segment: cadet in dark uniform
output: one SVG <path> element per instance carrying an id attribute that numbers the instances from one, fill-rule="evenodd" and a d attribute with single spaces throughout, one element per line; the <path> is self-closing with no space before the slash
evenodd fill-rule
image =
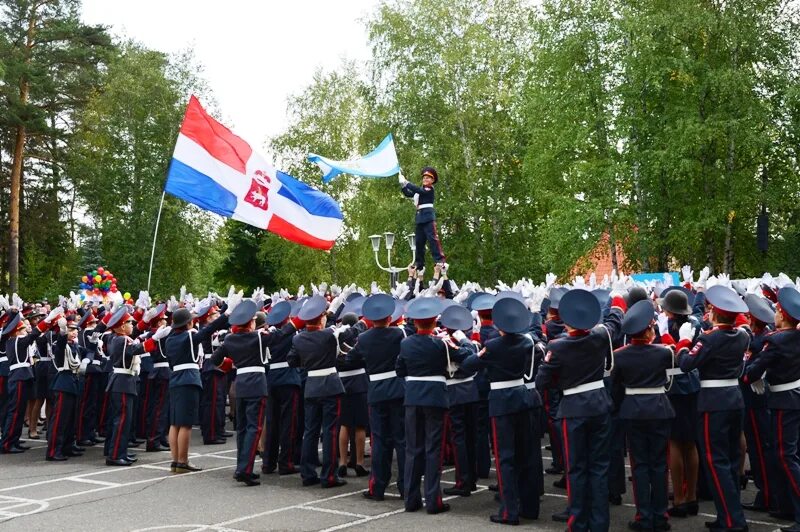
<path id="1" fill-rule="evenodd" d="M 435 169 L 431 167 L 424 167 L 422 171 L 422 187 L 417 186 L 409 182 L 400 173 L 399 180 L 402 187 L 401 191 L 404 196 L 414 199 L 416 209 L 415 222 L 415 240 L 416 244 L 415 261 L 416 268 L 418 272 L 424 271 L 425 263 L 425 247 L 427 243 L 435 263 L 444 264 L 445 258 L 436 228 L 436 216 L 434 208 L 434 186 L 438 181 L 438 175 Z"/>
<path id="2" fill-rule="evenodd" d="M 158 340 L 167 336 L 171 330 L 164 326 L 144 342 L 135 343 L 129 336 L 133 331 L 135 321 L 126 305 L 115 312 L 108 322 L 108 327 L 113 333 L 107 341 L 107 349 L 113 369 L 106 390 L 110 395 L 110 405 L 111 409 L 110 420 L 111 426 L 104 445 L 104 453 L 106 457 L 106 465 L 129 466 L 137 460 L 128 453 L 128 447 L 134 412 L 134 402 L 137 395 L 136 376 L 140 362 L 139 355 L 156 349 Z"/>
<path id="3" fill-rule="evenodd" d="M 295 474 L 299 472 L 295 465 L 294 455 L 297 447 L 299 447 L 302 428 L 299 424 L 301 393 L 301 378 L 297 368 L 289 367 L 287 356 L 291 349 L 293 335 L 287 335 L 271 348 L 271 355 L 267 377 L 270 394 L 267 401 L 267 422 L 268 431 L 262 467 L 262 473 L 272 473 L 277 467 L 279 475 Z M 266 323 L 271 327 L 282 328 L 287 325 L 291 311 L 291 304 L 287 301 L 281 301 L 270 308 Z"/>
<path id="4" fill-rule="evenodd" d="M 336 368 L 338 342 L 354 343 L 356 337 L 363 328 L 363 323 L 352 328 L 335 330 L 325 327 L 327 302 L 323 296 L 315 296 L 305 301 L 300 309 L 295 323 L 299 326 L 305 325 L 305 329 L 292 339 L 292 348 L 286 358 L 290 367 L 301 367 L 308 371 L 304 393 L 304 419 L 305 427 L 302 445 L 301 462 L 301 476 L 304 487 L 319 484 L 324 488 L 338 487 L 347 483 L 337 476 L 337 440 L 342 397 L 344 389 Z M 316 472 L 320 431 L 322 431 L 322 463 L 320 476 Z"/>
<path id="5" fill-rule="evenodd" d="M 8 392 L 8 399 L 0 444 L 0 454 L 19 453 L 29 448 L 19 442 L 22 431 L 23 421 L 34 377 L 28 354 L 28 349 L 40 335 L 48 330 L 51 323 L 62 315 L 63 311 L 62 307 L 57 307 L 29 333 L 26 334 L 26 326 L 22 318 L 21 314 L 17 313 L 9 317 L 2 335 L 5 342 L 6 354 L 9 360 Z M 32 418 L 31 423 L 36 425 L 38 413 Z"/>
<path id="6" fill-rule="evenodd" d="M 7 383 L 9 372 L 9 364 L 5 349 L 6 342 L 3 337 L 3 330 L 10 315 L 9 312 L 0 309 L 0 430 L 2 430 L 2 425 L 5 420 L 6 408 L 8 397 Z"/>
<path id="7" fill-rule="evenodd" d="M 782 530 L 794 532 L 800 531 L 800 457 L 798 457 L 798 441 L 800 437 L 800 331 L 797 326 L 800 322 L 800 294 L 794 287 L 785 287 L 780 289 L 777 296 L 778 302 L 775 317 L 776 331 L 766 337 L 763 348 L 759 356 L 748 365 L 744 383 L 757 383 L 766 371 L 766 378 L 769 383 L 768 405 L 772 413 L 772 419 L 777 447 L 777 456 L 784 482 L 777 483 L 778 489 L 786 487 L 791 498 L 795 516 L 793 525 Z"/>
<path id="8" fill-rule="evenodd" d="M 462 364 L 463 369 L 470 371 L 482 366 L 486 369 L 490 383 L 489 406 L 500 502 L 499 514 L 490 516 L 491 522 L 514 525 L 519 524 L 519 518 L 537 519 L 539 515 L 539 487 L 536 477 L 531 447 L 534 433 L 530 412 L 532 401 L 523 379 L 535 346 L 528 334 L 530 323 L 530 313 L 523 303 L 513 298 L 505 298 L 497 301 L 493 308 L 493 320 L 501 335 L 488 341 L 481 352 L 467 358 Z"/>
<path id="9" fill-rule="evenodd" d="M 612 348 L 612 338 L 616 337 L 620 329 L 625 303 L 620 294 L 612 294 L 611 308 L 601 327 L 596 327 L 602 317 L 600 303 L 594 295 L 583 289 L 574 289 L 564 294 L 560 301 L 559 314 L 566 327 L 567 335 L 549 342 L 544 364 L 539 368 L 536 380 L 537 390 L 556 385 L 563 393 L 557 415 L 561 422 L 567 480 L 568 510 L 567 522 L 569 530 L 585 530 L 600 531 L 609 529 L 608 483 L 611 398 L 602 381 L 606 363 Z"/>
<path id="10" fill-rule="evenodd" d="M 76 438 L 80 446 L 92 446 L 96 444 L 97 438 L 97 423 L 99 412 L 99 407 L 102 401 L 103 383 L 102 359 L 97 353 L 97 339 L 95 335 L 97 319 L 91 309 L 86 309 L 83 315 L 77 323 L 79 329 L 77 341 L 83 355 L 81 370 L 83 374 L 83 386 L 80 398 L 76 420 Z"/>
<path id="11" fill-rule="evenodd" d="M 228 301 L 229 322 L 232 331 L 225 338 L 222 344 L 215 350 L 211 360 L 215 365 L 230 369 L 231 364 L 235 365 L 237 374 L 235 382 L 237 445 L 237 465 L 234 477 L 238 482 L 244 482 L 248 487 L 260 484 L 258 475 L 253 473 L 253 469 L 256 452 L 266 416 L 266 403 L 268 392 L 266 373 L 270 346 L 280 341 L 284 336 L 294 334 L 294 328 L 290 323 L 280 331 L 270 334 L 254 331 L 255 315 L 258 310 L 257 304 L 249 299 L 237 304 Z"/>
<path id="12" fill-rule="evenodd" d="M 541 389 L 546 424 L 551 448 L 552 462 L 551 466 L 544 471 L 549 474 L 560 475 L 564 474 L 564 461 L 562 435 L 557 415 L 561 397 L 561 391 L 556 385 L 552 385 L 547 388 Z M 543 328 L 547 343 L 565 335 L 565 326 L 559 314 L 560 301 L 567 289 L 559 287 L 555 287 L 550 290 L 550 304 L 547 310 Z M 566 479 L 564 475 L 562 478 L 554 482 L 553 485 L 562 489 L 566 487 Z"/>
<path id="13" fill-rule="evenodd" d="M 674 367 L 674 353 L 669 347 L 652 343 L 654 337 L 654 305 L 648 300 L 642 300 L 634 304 L 628 311 L 622 324 L 622 332 L 629 337 L 629 344 L 616 350 L 612 372 L 612 395 L 616 403 L 620 404 L 619 418 L 626 422 L 636 508 L 635 518 L 627 525 L 632 530 L 668 530 L 667 457 L 668 450 L 669 424 L 664 421 L 673 418 L 675 413 L 666 395 L 667 370 Z"/>
<path id="14" fill-rule="evenodd" d="M 716 284 L 707 291 L 706 297 L 712 308 L 710 315 L 715 328 L 702 334 L 690 350 L 686 346 L 694 336 L 693 324 L 687 323 L 681 326 L 678 358 L 681 369 L 685 372 L 698 368 L 700 375 L 700 388 L 697 407 L 701 418 L 699 427 L 700 455 L 713 495 L 718 518 L 708 526 L 713 530 L 743 530 L 747 528 L 739 496 L 740 439 L 742 428 L 743 401 L 738 379 L 742 375 L 744 358 L 750 339 L 749 334 L 743 330 L 733 327 L 737 315 L 748 311 L 747 306 L 731 288 Z"/>
<path id="15" fill-rule="evenodd" d="M 449 409 L 447 414 L 448 438 L 453 450 L 453 459 L 455 467 L 455 486 L 443 489 L 444 495 L 470 496 L 471 492 L 477 489 L 476 485 L 478 476 L 476 447 L 477 433 L 477 408 L 479 396 L 475 377 L 478 371 L 468 371 L 460 366 L 447 380 L 447 386 Z M 473 319 L 469 310 L 459 305 L 452 305 L 443 311 L 439 322 L 446 328 L 451 339 L 455 331 L 470 332 L 473 327 Z M 485 374 L 485 370 L 480 371 Z"/>
<path id="16" fill-rule="evenodd" d="M 388 326 L 396 307 L 394 299 L 386 294 L 376 294 L 365 300 L 362 310 L 364 318 L 372 322 L 373 327 L 359 335 L 357 345 L 344 357 L 348 363 L 365 365 L 369 380 L 367 399 L 369 406 L 372 458 L 372 465 L 368 488 L 363 494 L 366 499 L 383 501 L 385 492 L 391 478 L 392 452 L 396 452 L 398 467 L 397 487 L 400 495 L 404 495 L 405 436 L 403 413 L 404 381 L 397 375 L 395 368 L 401 344 L 406 335 L 402 328 Z"/>
<path id="17" fill-rule="evenodd" d="M 228 379 L 226 374 L 211 362 L 216 335 L 212 335 L 201 342 L 203 357 L 201 372 L 201 378 L 203 389 L 201 393 L 200 416 L 200 422 L 202 438 L 205 445 L 216 445 L 226 443 L 226 438 L 234 434 L 225 431 L 225 411 Z M 220 310 L 214 305 L 198 309 L 197 317 L 201 326 L 208 325 L 220 316 Z"/>
<path id="18" fill-rule="evenodd" d="M 63 317 L 57 321 L 60 334 L 57 338 L 53 353 L 54 360 L 52 364 L 57 370 L 57 374 L 54 380 L 52 390 L 53 405 L 51 413 L 51 418 L 47 433 L 47 440 L 46 461 L 64 461 L 70 456 L 81 456 L 80 448 L 75 448 L 75 417 L 78 392 L 78 384 L 77 371 L 81 363 L 81 359 L 78 349 L 77 339 L 78 333 L 78 324 L 71 315 L 69 320 Z"/>
<path id="19" fill-rule="evenodd" d="M 37 429 L 37 422 L 32 420 L 39 420 L 43 404 L 45 408 L 45 430 L 47 428 L 53 404 L 51 393 L 51 388 L 57 372 L 52 362 L 53 358 L 53 348 L 56 337 L 55 332 L 51 329 L 45 332 L 36 339 L 35 344 L 38 355 L 37 363 L 33 366 L 34 374 L 33 396 L 29 402 L 29 410 L 28 414 L 29 424 L 28 437 L 32 439 L 40 439 Z M 39 312 L 35 311 L 28 317 L 30 319 L 41 316 Z"/>
<path id="20" fill-rule="evenodd" d="M 406 458 L 404 479 L 405 483 L 405 510 L 411 512 L 419 510 L 422 506 L 422 495 L 420 490 L 421 476 L 425 474 L 425 504 L 428 513 L 435 514 L 448 511 L 451 507 L 442 501 L 440 485 L 444 431 L 444 417 L 448 407 L 446 378 L 450 362 L 461 363 L 470 353 L 470 342 L 462 332 L 456 331 L 453 336 L 461 343 L 461 347 L 451 346 L 446 342 L 432 335 L 436 320 L 442 309 L 442 301 L 438 298 L 417 298 L 410 303 L 406 315 L 414 321 L 417 333 L 403 340 L 395 369 L 399 377 L 406 377 L 404 406 L 405 410 Z"/>
<path id="21" fill-rule="evenodd" d="M 768 394 L 755 392 L 749 384 L 742 382 L 740 386 L 745 406 L 744 430 L 750 467 L 757 490 L 756 496 L 752 503 L 742 503 L 744 509 L 766 512 L 772 510 L 778 512 L 792 512 L 789 489 L 782 480 L 783 474 L 778 466 L 774 440 L 771 428 L 771 417 L 768 405 Z M 747 355 L 745 371 L 757 360 L 770 334 L 774 329 L 775 310 L 766 298 L 751 294 L 746 294 L 744 300 L 749 309 L 752 337 Z"/>
<path id="22" fill-rule="evenodd" d="M 475 374 L 475 380 L 479 396 L 479 400 L 476 407 L 476 427 L 477 435 L 476 452 L 477 474 L 479 478 L 488 478 L 490 469 L 491 455 L 489 441 L 489 427 L 488 398 L 490 387 L 486 371 L 482 368 Z M 480 324 L 477 338 L 481 347 L 489 340 L 498 336 L 498 332 L 493 323 L 492 316 L 492 309 L 496 300 L 491 294 L 483 293 L 474 298 L 471 304 L 471 309 L 478 312 Z"/>
<path id="23" fill-rule="evenodd" d="M 164 341 L 166 356 L 170 365 L 169 398 L 169 444 L 173 461 L 171 468 L 174 473 L 182 473 L 201 470 L 189 462 L 188 457 L 192 426 L 198 423 L 200 398 L 202 383 L 199 370 L 203 355 L 202 342 L 210 340 L 213 333 L 227 326 L 227 316 L 221 316 L 198 331 L 191 328 L 192 320 L 191 312 L 185 308 L 178 308 L 172 316 L 172 333 Z"/>
<path id="24" fill-rule="evenodd" d="M 146 441 L 146 452 L 155 452 L 168 450 L 169 415 L 170 365 L 167 357 L 164 343 L 160 340 L 156 342 L 156 348 L 150 355 L 149 359 L 152 363 L 148 377 L 150 382 L 146 388 L 149 394 L 146 400 L 145 416 L 146 422 L 144 434 Z M 165 315 L 166 305 L 157 306 L 157 316 L 149 321 L 150 331 L 141 336 L 145 338 L 150 337 L 158 327 L 162 327 L 167 323 Z"/>

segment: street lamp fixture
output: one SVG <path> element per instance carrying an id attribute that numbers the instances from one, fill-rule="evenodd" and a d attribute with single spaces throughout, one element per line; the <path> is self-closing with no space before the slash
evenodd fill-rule
<path id="1" fill-rule="evenodd" d="M 382 270 L 390 274 L 390 284 L 392 288 L 396 287 L 399 275 L 398 274 L 414 264 L 416 258 L 415 253 L 416 248 L 415 243 L 415 234 L 410 234 L 404 235 L 412 254 L 411 262 L 404 268 L 393 266 L 391 253 L 395 242 L 395 234 L 390 232 L 386 232 L 382 235 L 378 234 L 368 236 L 374 253 L 376 265 Z M 382 240 L 383 240 L 387 251 L 387 265 L 385 268 L 380 262 L 378 256 L 380 249 Z"/>

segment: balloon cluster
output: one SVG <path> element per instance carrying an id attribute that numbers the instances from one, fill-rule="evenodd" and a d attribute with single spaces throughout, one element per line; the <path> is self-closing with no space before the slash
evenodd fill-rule
<path id="1" fill-rule="evenodd" d="M 118 291 L 117 284 L 117 280 L 112 273 L 103 267 L 99 267 L 94 270 L 88 271 L 81 279 L 80 288 L 87 291 L 87 294 L 92 294 L 100 296 L 105 296 L 110 292 L 115 293 Z"/>

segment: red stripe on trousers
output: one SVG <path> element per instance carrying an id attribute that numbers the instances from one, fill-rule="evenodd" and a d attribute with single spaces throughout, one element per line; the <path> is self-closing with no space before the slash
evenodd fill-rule
<path id="1" fill-rule="evenodd" d="M 726 526 L 732 529 L 732 520 L 728 510 L 726 501 L 719 480 L 718 476 L 713 464 L 713 459 L 711 451 L 709 427 L 709 412 L 704 412 L 704 435 L 706 450 L 706 457 L 710 471 L 711 471 L 715 486 L 719 495 L 725 515 Z"/>
<path id="2" fill-rule="evenodd" d="M 257 427 L 255 436 L 249 455 L 248 464 L 245 471 L 248 475 L 252 473 L 255 456 L 261 433 L 263 429 L 263 420 L 265 413 L 266 397 L 262 397 L 260 400 Z"/>
<path id="3" fill-rule="evenodd" d="M 433 221 L 433 234 L 435 242 L 436 242 L 441 259 L 443 261 L 445 260 L 445 256 L 439 239 L 435 221 Z"/>
<path id="4" fill-rule="evenodd" d="M 117 433 L 112 454 L 112 459 L 117 461 L 118 455 L 120 442 L 124 426 L 126 415 L 127 398 L 125 393 L 121 393 L 121 410 Z"/>
<path id="5" fill-rule="evenodd" d="M 16 406 L 9 431 L 9 435 L 5 435 L 7 438 L 5 448 L 5 450 L 10 450 L 13 444 L 13 439 L 11 435 L 15 434 L 16 429 L 16 425 L 19 418 L 19 414 L 22 396 L 22 386 L 24 385 L 24 381 L 19 381 L 17 384 L 17 397 Z"/>
<path id="6" fill-rule="evenodd" d="M 163 381 L 159 386 L 159 396 L 155 406 L 155 409 L 151 427 L 150 436 L 151 440 L 155 438 L 156 432 L 159 426 L 160 416 L 164 401 L 165 392 L 168 385 L 168 381 Z"/>
<path id="7" fill-rule="evenodd" d="M 338 431 L 338 420 L 340 419 L 341 411 L 341 398 L 337 398 L 337 410 L 336 417 L 337 421 L 333 425 L 332 430 L 332 438 L 331 445 L 332 449 L 331 464 L 331 472 L 328 479 L 329 484 L 335 483 L 337 458 L 338 438 L 337 439 Z"/>
<path id="8" fill-rule="evenodd" d="M 764 457 L 760 435 L 758 431 L 758 428 L 755 417 L 755 413 L 753 409 L 748 409 L 749 416 L 755 440 L 758 457 L 762 473 L 762 487 L 764 494 L 766 507 L 769 507 L 770 496 L 769 495 L 769 485 L 767 479 L 767 470 Z"/>
<path id="9" fill-rule="evenodd" d="M 63 403 L 63 391 L 58 392 L 58 398 L 56 404 L 56 410 L 52 428 L 50 427 L 52 434 L 48 434 L 50 441 L 47 454 L 51 458 L 55 456 L 56 447 Z"/>
<path id="10" fill-rule="evenodd" d="M 84 388 L 78 415 L 76 437 L 80 440 L 83 435 L 83 428 L 84 424 L 83 419 L 84 415 L 84 411 L 88 402 L 88 395 L 91 384 L 93 379 L 91 374 L 87 374 L 85 377 Z"/>
<path id="11" fill-rule="evenodd" d="M 502 519 L 507 520 L 508 518 L 508 510 L 503 488 L 503 485 L 501 469 L 501 464 L 499 456 L 499 449 L 497 435 L 496 420 L 493 416 L 490 421 L 492 426 L 492 436 L 496 466 L 496 470 L 498 482 L 498 492 L 499 492 L 504 510 L 502 517 Z"/>
<path id="12" fill-rule="evenodd" d="M 562 420 L 563 446 L 562 444 L 564 458 L 563 458 L 567 492 L 567 498 L 569 506 L 571 507 L 571 485 L 569 475 L 569 449 L 568 438 L 567 421 L 564 417 Z M 570 515 L 567 523 L 568 531 L 571 531 L 575 518 L 570 509 Z"/>
<path id="13" fill-rule="evenodd" d="M 783 448 L 783 425 L 782 420 L 783 414 L 783 410 L 778 410 L 778 432 L 779 454 L 782 466 L 796 496 L 800 496 L 800 491 L 785 459 Z"/>

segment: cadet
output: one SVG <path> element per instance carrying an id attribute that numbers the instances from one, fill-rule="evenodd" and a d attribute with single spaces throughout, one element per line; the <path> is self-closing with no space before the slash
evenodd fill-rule
<path id="1" fill-rule="evenodd" d="M 482 367 L 475 376 L 475 380 L 479 396 L 479 400 L 476 407 L 477 442 L 476 449 L 477 474 L 479 478 L 488 478 L 490 467 L 489 425 L 488 398 L 490 387 L 485 371 Z M 493 323 L 492 316 L 492 311 L 495 301 L 495 297 L 487 293 L 481 293 L 472 300 L 470 310 L 477 311 L 480 324 L 477 339 L 482 347 L 489 340 L 499 335 Z"/>
<path id="2" fill-rule="evenodd" d="M 566 479 L 564 475 L 564 459 L 562 435 L 557 417 L 558 409 L 562 395 L 560 390 L 555 384 L 544 389 L 540 388 L 542 395 L 542 400 L 552 456 L 552 463 L 550 467 L 545 469 L 545 473 L 563 476 L 558 480 L 554 481 L 553 486 L 563 489 L 566 487 Z M 565 326 L 559 315 L 559 308 L 561 299 L 568 290 L 560 287 L 555 287 L 550 290 L 549 298 L 550 304 L 546 313 L 546 319 L 543 326 L 544 333 L 548 342 L 552 341 L 562 336 L 565 332 Z"/>
<path id="3" fill-rule="evenodd" d="M 468 357 L 462 364 L 463 369 L 470 371 L 482 366 L 486 368 L 491 390 L 489 394 L 489 410 L 500 500 L 500 507 L 497 515 L 489 516 L 493 523 L 518 525 L 520 516 L 529 519 L 537 519 L 539 515 L 539 490 L 531 446 L 534 434 L 530 413 L 533 403 L 523 378 L 529 365 L 528 361 L 535 348 L 533 341 L 527 334 L 530 324 L 530 314 L 524 303 L 514 298 L 505 298 L 497 301 L 493 308 L 494 324 L 500 332 L 500 336 L 488 341 L 480 353 Z"/>
<path id="4" fill-rule="evenodd" d="M 201 343 L 203 354 L 201 373 L 202 388 L 200 410 L 201 417 L 200 422 L 202 438 L 205 445 L 216 445 L 226 443 L 226 438 L 234 434 L 225 431 L 225 411 L 227 392 L 227 375 L 211 362 L 216 334 L 210 337 L 203 337 Z M 210 324 L 220 316 L 220 310 L 214 303 L 208 306 L 199 308 L 197 312 L 197 318 L 201 327 Z"/>
<path id="5" fill-rule="evenodd" d="M 304 431 L 301 456 L 301 476 L 304 487 L 319 484 L 324 488 L 338 487 L 347 483 L 337 476 L 337 440 L 342 398 L 344 388 L 335 366 L 339 341 L 352 342 L 363 328 L 363 323 L 352 328 L 340 328 L 336 330 L 325 328 L 327 303 L 323 296 L 313 296 L 304 302 L 294 323 L 301 328 L 304 324 L 306 328 L 293 338 L 292 347 L 286 359 L 290 367 L 301 367 L 308 371 L 304 393 Z M 316 469 L 320 431 L 322 431 L 322 455 L 321 475 L 317 475 Z"/>
<path id="6" fill-rule="evenodd" d="M 113 334 L 107 345 L 107 349 L 113 369 L 105 391 L 110 394 L 111 416 L 111 430 L 106 436 L 104 451 L 106 458 L 106 465 L 121 466 L 129 466 L 138 459 L 128 453 L 128 447 L 133 419 L 135 399 L 137 395 L 136 376 L 141 363 L 139 357 L 142 353 L 154 351 L 157 347 L 156 341 L 169 335 L 170 329 L 166 327 L 159 328 L 149 339 L 137 343 L 128 336 L 133 332 L 134 319 L 129 312 L 129 307 L 123 306 L 112 315 L 107 324 Z"/>
<path id="7" fill-rule="evenodd" d="M 243 482 L 248 486 L 260 485 L 259 476 L 253 472 L 256 450 L 264 424 L 268 391 L 266 371 L 269 355 L 269 347 L 280 341 L 284 336 L 294 334 L 294 329 L 290 324 L 275 333 L 267 334 L 254 330 L 257 305 L 254 301 L 248 299 L 243 301 L 228 301 L 228 321 L 231 326 L 231 333 L 226 336 L 222 344 L 214 351 L 211 362 L 227 371 L 232 365 L 236 366 L 235 394 L 236 398 L 237 462 L 234 478 L 239 482 Z"/>
<path id="8" fill-rule="evenodd" d="M 691 322 L 681 325 L 678 358 L 680 367 L 685 373 L 698 368 L 700 376 L 700 390 L 696 407 L 701 418 L 699 434 L 701 460 L 711 487 L 717 513 L 717 520 L 707 523 L 712 530 L 745 530 L 747 526 L 739 497 L 740 438 L 742 430 L 743 401 L 738 379 L 742 375 L 743 363 L 750 339 L 749 334 L 743 330 L 734 327 L 736 316 L 749 310 L 733 289 L 720 285 L 709 288 L 705 296 L 711 307 L 710 318 L 715 328 L 702 334 L 689 351 L 695 330 Z"/>
<path id="9" fill-rule="evenodd" d="M 471 492 L 477 490 L 477 457 L 476 453 L 478 389 L 475 381 L 476 371 L 468 371 L 460 367 L 446 380 L 449 408 L 447 415 L 449 444 L 452 446 L 455 469 L 455 486 L 443 489 L 444 495 L 470 496 Z M 452 305 L 443 311 L 440 319 L 442 326 L 446 328 L 451 338 L 456 331 L 469 332 L 474 327 L 471 312 L 461 305 Z"/>
<path id="10" fill-rule="evenodd" d="M 345 357 L 346 361 L 354 364 L 363 363 L 369 378 L 367 397 L 369 408 L 372 456 L 372 464 L 368 488 L 363 494 L 366 499 L 382 501 L 391 477 L 392 453 L 396 452 L 398 467 L 397 487 L 400 495 L 404 496 L 405 437 L 403 413 L 404 381 L 396 374 L 395 367 L 401 344 L 406 335 L 403 329 L 389 326 L 396 308 L 394 299 L 386 294 L 377 294 L 367 298 L 362 309 L 364 318 L 371 321 L 374 326 L 360 335 L 355 346 Z"/>
<path id="11" fill-rule="evenodd" d="M 10 316 L 2 333 L 5 342 L 6 354 L 10 362 L 7 389 L 8 399 L 0 444 L 0 453 L 6 454 L 13 453 L 20 453 L 30 448 L 21 444 L 19 440 L 22 432 L 23 421 L 34 377 L 29 358 L 28 349 L 40 335 L 48 330 L 51 323 L 63 314 L 63 308 L 57 307 L 29 333 L 26 333 L 26 326 L 20 313 Z M 35 425 L 38 421 L 37 414 L 32 418 L 31 423 Z"/>
<path id="12" fill-rule="evenodd" d="M 619 332 L 625 304 L 620 294 L 612 293 L 611 309 L 602 326 L 596 327 L 602 317 L 600 303 L 594 295 L 584 289 L 573 289 L 564 294 L 560 301 L 559 314 L 566 327 L 567 335 L 549 342 L 547 354 L 535 381 L 538 390 L 555 384 L 562 392 L 563 396 L 560 402 L 557 416 L 561 421 L 567 482 L 568 502 L 567 515 L 555 514 L 560 519 L 567 517 L 568 529 L 600 531 L 609 529 L 608 480 L 611 400 L 603 381 L 606 360 L 612 349 L 612 340 Z"/>
<path id="13" fill-rule="evenodd" d="M 149 393 L 147 398 L 145 411 L 146 423 L 144 435 L 146 439 L 146 452 L 155 452 L 169 450 L 168 444 L 170 392 L 170 365 L 166 355 L 165 345 L 159 339 L 156 343 L 157 347 L 150 355 L 152 366 L 148 378 L 150 382 L 147 388 Z M 159 327 L 166 325 L 167 321 L 165 316 L 166 306 L 162 304 L 157 307 L 157 316 L 149 321 L 150 330 L 143 338 L 149 337 Z"/>
<path id="14" fill-rule="evenodd" d="M 5 342 L 3 339 L 3 330 L 10 313 L 0 308 L 0 431 L 2 430 L 5 420 L 6 406 L 8 398 L 7 389 L 7 381 L 9 373 L 9 364 L 5 349 Z M 3 432 L 0 432 L 1 437 Z"/>
<path id="15" fill-rule="evenodd" d="M 444 264 L 445 258 L 436 228 L 436 216 L 434 208 L 434 186 L 438 181 L 438 175 L 435 169 L 431 167 L 424 167 L 421 172 L 422 180 L 422 187 L 417 186 L 407 181 L 402 174 L 398 175 L 402 194 L 414 200 L 416 210 L 415 219 L 415 241 L 416 245 L 415 260 L 416 269 L 420 273 L 424 272 L 425 262 L 425 248 L 427 243 L 435 263 Z"/>
<path id="16" fill-rule="evenodd" d="M 77 445 L 86 446 L 94 446 L 98 442 L 97 433 L 98 408 L 102 399 L 104 374 L 102 368 L 103 361 L 97 351 L 97 338 L 95 334 L 97 320 L 92 309 L 87 308 L 77 324 L 79 331 L 77 337 L 77 341 L 83 356 L 80 371 L 83 375 L 83 387 L 75 420 Z"/>
<path id="17" fill-rule="evenodd" d="M 800 294 L 794 287 L 784 287 L 777 293 L 778 304 L 774 319 L 777 330 L 766 337 L 763 349 L 758 357 L 748 365 L 744 381 L 748 383 L 757 383 L 765 371 L 769 387 L 768 405 L 772 413 L 774 432 L 777 436 L 777 455 L 785 483 L 778 483 L 779 488 L 786 486 L 794 508 L 794 525 L 781 530 L 793 532 L 800 531 L 800 459 L 798 455 L 798 438 L 800 434 L 800 331 L 797 326 L 800 322 Z"/>
<path id="18" fill-rule="evenodd" d="M 78 325 L 73 316 L 67 318 L 61 317 L 58 321 L 59 332 L 53 352 L 53 366 L 58 370 L 52 386 L 53 405 L 47 435 L 46 461 L 63 461 L 72 456 L 82 456 L 83 448 L 75 446 L 75 418 L 78 389 L 78 379 L 76 373 L 82 361 L 77 347 Z"/>
<path id="19" fill-rule="evenodd" d="M 675 413 L 666 395 L 667 370 L 674 367 L 674 355 L 670 348 L 652 343 L 654 337 L 654 305 L 648 300 L 642 300 L 634 304 L 628 311 L 622 324 L 622 332 L 629 337 L 629 344 L 616 350 L 614 354 L 614 366 L 612 370 L 612 394 L 619 407 L 619 418 L 626 422 L 636 508 L 635 518 L 627 526 L 632 530 L 668 530 L 667 457 L 668 450 L 669 426 L 665 421 L 674 417 Z"/>
<path id="20" fill-rule="evenodd" d="M 461 363 L 470 353 L 469 341 L 461 331 L 455 331 L 454 336 L 462 344 L 459 348 L 431 335 L 444 303 L 438 298 L 417 298 L 410 303 L 406 315 L 415 321 L 416 333 L 403 340 L 395 369 L 399 377 L 406 377 L 404 406 L 405 410 L 406 458 L 404 477 L 405 485 L 405 511 L 413 512 L 422 508 L 422 495 L 420 490 L 421 476 L 425 474 L 425 505 L 429 515 L 448 511 L 451 507 L 442 501 L 440 485 L 444 431 L 444 417 L 448 407 L 446 376 L 451 362 Z"/>
<path id="21" fill-rule="evenodd" d="M 172 332 L 165 342 L 166 357 L 170 365 L 169 396 L 169 445 L 172 456 L 171 469 L 175 474 L 201 470 L 189 462 L 188 457 L 192 426 L 198 423 L 198 415 L 202 385 L 199 368 L 202 361 L 202 342 L 210 339 L 213 333 L 227 326 L 227 316 L 221 316 L 198 331 L 191 328 L 193 319 L 190 311 L 185 308 L 178 308 L 172 316 Z"/>
<path id="22" fill-rule="evenodd" d="M 291 349 L 293 335 L 287 335 L 271 348 L 271 356 L 267 378 L 270 392 L 267 402 L 267 425 L 269 429 L 266 440 L 266 447 L 263 455 L 262 472 L 271 474 L 277 467 L 279 475 L 295 474 L 299 472 L 295 465 L 294 457 L 296 449 L 300 445 L 301 428 L 298 421 L 300 410 L 301 379 L 298 369 L 289 367 L 286 357 Z M 271 327 L 283 328 L 288 323 L 292 305 L 287 301 L 281 301 L 270 308 L 266 323 Z"/>
<path id="23" fill-rule="evenodd" d="M 40 436 L 37 431 L 37 424 L 43 405 L 45 406 L 46 430 L 49 422 L 53 404 L 51 393 L 51 388 L 57 372 L 52 362 L 53 358 L 53 345 L 55 341 L 55 332 L 51 329 L 46 331 L 35 340 L 35 349 L 38 354 L 37 363 L 33 366 L 34 378 L 32 394 L 33 396 L 29 402 L 28 418 L 29 422 L 28 438 L 38 440 Z M 38 310 L 34 310 L 28 315 L 28 319 L 32 324 L 34 319 L 39 318 L 42 314 Z"/>

